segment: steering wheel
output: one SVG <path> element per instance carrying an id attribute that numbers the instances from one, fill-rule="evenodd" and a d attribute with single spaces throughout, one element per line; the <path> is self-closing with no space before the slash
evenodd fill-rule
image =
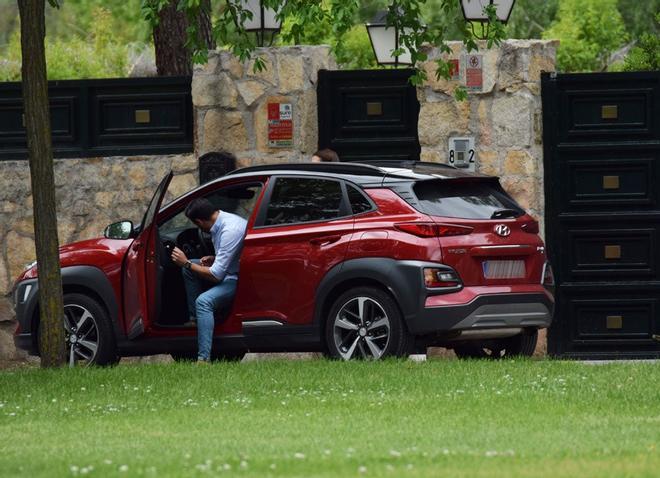
<path id="1" fill-rule="evenodd" d="M 205 256 L 212 255 L 209 250 L 208 243 L 208 233 L 203 232 L 202 230 L 198 228 L 197 231 L 198 238 L 199 242 L 199 247 L 202 257 Z"/>

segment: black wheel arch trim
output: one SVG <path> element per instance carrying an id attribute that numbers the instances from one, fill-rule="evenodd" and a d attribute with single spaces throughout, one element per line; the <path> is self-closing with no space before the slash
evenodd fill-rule
<path id="1" fill-rule="evenodd" d="M 119 308 L 113 287 L 104 272 L 97 267 L 86 265 L 64 267 L 61 269 L 62 285 L 66 293 L 67 287 L 77 287 L 90 290 L 98 296 L 109 315 L 117 339 L 125 338 L 125 334 L 120 325 L 119 318 Z M 18 305 L 16 313 L 23 331 L 33 333 L 33 324 L 32 320 L 38 304 L 38 279 L 32 279 L 24 282 L 32 283 L 34 288 L 25 304 Z"/>
<path id="2" fill-rule="evenodd" d="M 422 271 L 424 267 L 444 268 L 451 269 L 450 267 L 434 262 L 411 260 L 402 260 L 380 257 L 363 258 L 350 259 L 334 266 L 324 277 L 317 288 L 314 319 L 315 326 L 322 327 L 323 321 L 322 315 L 328 299 L 334 290 L 347 282 L 358 280 L 374 281 L 383 285 L 395 299 L 406 321 L 414 318 L 423 307 L 427 296 L 435 293 L 425 288 Z"/>

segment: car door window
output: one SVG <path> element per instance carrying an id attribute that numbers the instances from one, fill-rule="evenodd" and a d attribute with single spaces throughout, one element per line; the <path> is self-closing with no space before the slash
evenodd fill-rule
<path id="1" fill-rule="evenodd" d="M 253 210 L 262 188 L 262 184 L 257 183 L 233 185 L 216 190 L 211 193 L 204 196 L 207 199 L 219 210 L 238 215 L 247 220 L 248 220 Z M 161 234 L 166 234 L 196 227 L 185 215 L 185 208 L 159 226 Z"/>
<path id="2" fill-rule="evenodd" d="M 263 225 L 269 226 L 332 220 L 346 215 L 341 184 L 339 181 L 313 178 L 277 178 L 273 188 Z"/>

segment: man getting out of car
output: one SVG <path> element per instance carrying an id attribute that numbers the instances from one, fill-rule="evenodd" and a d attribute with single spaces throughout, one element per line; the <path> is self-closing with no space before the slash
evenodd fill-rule
<path id="1" fill-rule="evenodd" d="M 198 361 L 210 361 L 214 326 L 214 313 L 219 309 L 230 304 L 235 293 L 238 276 L 240 253 L 246 229 L 247 222 L 239 216 L 215 209 L 209 201 L 203 198 L 197 198 L 186 207 L 185 214 L 202 231 L 211 233 L 216 256 L 207 256 L 199 260 L 189 260 L 180 249 L 174 248 L 172 255 L 173 262 L 182 268 L 189 312 L 197 322 L 198 336 Z"/>

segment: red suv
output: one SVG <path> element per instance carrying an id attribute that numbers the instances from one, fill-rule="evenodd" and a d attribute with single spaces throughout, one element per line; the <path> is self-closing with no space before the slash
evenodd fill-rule
<path id="1" fill-rule="evenodd" d="M 381 167 L 363 164 L 323 163 L 256 166 L 242 169 L 200 187 L 161 207 L 172 173 L 162 180 L 139 226 L 124 221 L 108 226 L 104 237 L 63 246 L 60 251 L 64 292 L 66 343 L 70 362 L 112 364 L 122 356 L 168 353 L 177 358 L 196 357 L 196 329 L 183 327 L 189 316 L 181 270 L 171 262 L 169 251 L 176 244 L 190 259 L 214 254 L 209 238 L 186 219 L 183 208 L 194 198 L 205 197 L 220 209 L 246 217 L 248 226 L 241 256 L 237 291 L 232 307 L 217 313 L 213 348 L 216 359 L 240 359 L 246 352 L 321 351 L 332 357 L 345 359 L 402 356 L 432 345 L 453 348 L 460 357 L 531 355 L 537 342 L 537 329 L 550 326 L 553 312 L 552 273 L 536 223 L 501 187 L 497 178 L 474 175 L 442 164 L 411 163 L 406 167 Z M 15 339 L 18 346 L 38 355 L 38 294 L 37 269 L 33 264 L 16 280 L 14 295 L 18 324 Z"/>

